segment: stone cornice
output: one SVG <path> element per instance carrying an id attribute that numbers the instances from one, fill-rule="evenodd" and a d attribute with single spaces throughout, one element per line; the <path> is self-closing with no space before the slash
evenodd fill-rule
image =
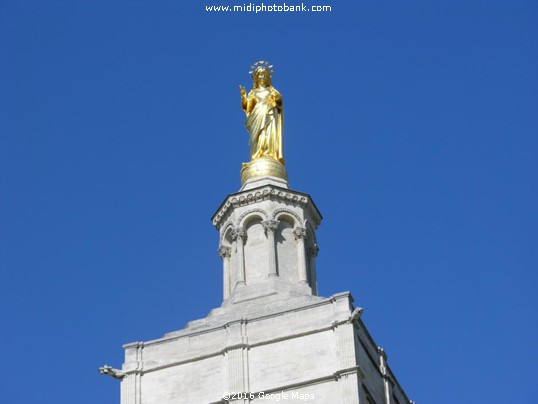
<path id="1" fill-rule="evenodd" d="M 128 375 L 137 373 L 142 375 L 160 370 L 191 363 L 197 362 L 209 358 L 225 355 L 234 350 L 241 349 L 249 350 L 261 346 L 275 344 L 283 341 L 290 340 L 310 335 L 312 335 L 332 330 L 332 325 L 327 325 L 314 328 L 305 332 L 299 332 L 290 334 L 284 337 L 269 339 L 255 343 L 247 343 L 243 342 L 224 346 L 224 347 L 206 351 L 202 354 L 187 355 L 181 359 L 175 359 L 162 363 L 157 363 L 153 361 L 148 363 L 142 361 L 136 369 L 122 371 L 122 375 Z M 339 370 L 331 376 L 338 379 L 341 375 L 357 372 L 358 365 L 352 368 Z M 378 372 L 380 370 L 376 368 Z"/>
<path id="2" fill-rule="evenodd" d="M 299 192 L 271 185 L 267 185 L 228 195 L 211 219 L 213 224 L 219 229 L 221 225 L 225 222 L 232 210 L 237 207 L 250 205 L 263 200 L 273 200 L 288 203 L 292 203 L 303 206 L 314 221 L 318 224 L 321 222 L 322 216 L 309 195 Z"/>
<path id="3" fill-rule="evenodd" d="M 232 324 L 244 322 L 252 323 L 258 321 L 263 321 L 272 318 L 276 318 L 282 315 L 311 309 L 327 305 L 333 304 L 340 300 L 349 299 L 354 301 L 349 291 L 334 294 L 328 298 L 316 298 L 316 301 L 295 306 L 272 313 L 258 315 L 248 318 L 239 318 L 227 321 L 220 324 L 210 325 L 206 328 L 196 329 L 191 330 L 187 328 L 173 332 L 167 334 L 161 338 L 143 342 L 134 342 L 123 345 L 123 349 L 145 347 L 166 343 L 170 341 L 206 334 L 218 331 L 230 326 Z M 342 321 L 347 324 L 347 318 Z M 330 327 L 331 329 L 334 325 L 334 321 Z"/>
<path id="4" fill-rule="evenodd" d="M 346 369 L 339 370 L 334 373 L 334 376 L 337 380 L 346 375 L 357 374 L 361 379 L 361 380 L 365 378 L 366 376 L 364 372 L 360 366 L 358 365 L 357 365 L 350 368 Z"/>

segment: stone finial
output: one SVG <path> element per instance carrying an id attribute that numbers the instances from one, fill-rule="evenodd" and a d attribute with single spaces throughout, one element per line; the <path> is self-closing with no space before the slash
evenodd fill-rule
<path id="1" fill-rule="evenodd" d="M 280 222 L 276 220 L 268 220 L 261 222 L 261 223 L 266 233 L 269 231 L 270 232 L 275 232 L 278 228 Z"/>
<path id="2" fill-rule="evenodd" d="M 305 239 L 307 234 L 306 228 L 302 227 L 296 227 L 293 231 L 293 233 L 295 237 L 296 240 L 301 239 Z"/>
<path id="3" fill-rule="evenodd" d="M 102 374 L 107 375 L 120 380 L 124 378 L 126 376 L 125 373 L 118 369 L 112 368 L 112 367 L 108 365 L 104 365 L 104 366 L 99 368 L 99 372 Z"/>

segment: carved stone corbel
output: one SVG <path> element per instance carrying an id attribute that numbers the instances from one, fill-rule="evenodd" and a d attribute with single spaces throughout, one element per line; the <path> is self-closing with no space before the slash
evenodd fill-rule
<path id="1" fill-rule="evenodd" d="M 230 258 L 231 256 L 231 247 L 220 245 L 218 250 L 219 256 L 223 259 Z"/>
<path id="2" fill-rule="evenodd" d="M 104 365 L 104 366 L 99 368 L 99 372 L 102 374 L 107 375 L 120 380 L 124 378 L 126 375 L 124 372 L 118 369 L 112 368 L 112 367 L 108 365 Z"/>

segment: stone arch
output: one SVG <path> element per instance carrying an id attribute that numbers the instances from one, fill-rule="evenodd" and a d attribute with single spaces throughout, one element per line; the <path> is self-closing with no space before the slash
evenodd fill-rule
<path id="1" fill-rule="evenodd" d="M 220 236 L 220 241 L 219 245 L 218 252 L 222 260 L 223 268 L 223 300 L 225 300 L 229 297 L 231 293 L 232 281 L 233 274 L 232 273 L 232 267 L 231 263 L 234 253 L 232 250 L 232 230 L 234 229 L 233 224 L 230 220 L 224 224 Z"/>
<path id="2" fill-rule="evenodd" d="M 298 279 L 297 254 L 297 243 L 294 234 L 294 229 L 297 225 L 297 218 L 295 214 L 291 214 L 287 211 L 281 211 L 274 216 L 278 218 L 278 227 L 275 233 L 276 265 L 279 277 L 284 280 L 291 283 L 297 283 Z"/>
<path id="3" fill-rule="evenodd" d="M 269 257 L 268 240 L 263 225 L 264 217 L 258 212 L 251 212 L 246 216 L 242 222 L 246 235 L 244 247 L 244 257 L 245 279 L 246 284 L 253 284 L 261 282 L 266 278 L 269 271 Z"/>
<path id="4" fill-rule="evenodd" d="M 257 217 L 261 219 L 261 221 L 267 220 L 268 216 L 267 212 L 265 210 L 258 208 L 254 208 L 256 209 L 252 209 L 245 212 L 237 219 L 238 227 L 245 227 L 245 226 L 249 221 L 254 219 Z"/>
<path id="5" fill-rule="evenodd" d="M 318 248 L 315 233 L 314 227 L 309 219 L 305 221 L 306 235 L 305 243 L 306 255 L 306 263 L 307 281 L 314 295 L 317 295 L 317 284 L 316 263 L 316 259 Z"/>
<path id="6" fill-rule="evenodd" d="M 232 241 L 231 232 L 233 229 L 233 224 L 230 220 L 223 225 L 223 230 L 220 235 L 220 244 L 227 245 L 231 245 Z"/>
<path id="7" fill-rule="evenodd" d="M 316 239 L 314 227 L 311 222 L 311 221 L 306 219 L 304 228 L 305 227 L 307 231 L 307 246 L 310 246 L 317 245 L 317 241 Z"/>
<path id="8" fill-rule="evenodd" d="M 288 217 L 292 219 L 292 223 L 293 227 L 296 227 L 301 225 L 302 224 L 302 220 L 300 216 L 295 212 L 289 209 L 284 208 L 280 208 L 280 209 L 275 210 L 272 215 L 273 220 L 280 220 L 281 217 Z"/>

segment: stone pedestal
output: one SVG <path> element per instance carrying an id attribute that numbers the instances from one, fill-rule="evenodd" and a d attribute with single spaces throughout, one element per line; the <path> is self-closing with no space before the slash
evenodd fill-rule
<path id="1" fill-rule="evenodd" d="M 288 176 L 284 164 L 272 158 L 266 157 L 261 157 L 248 163 L 244 163 L 241 172 L 241 184 L 244 185 L 248 180 L 256 178 L 272 177 L 281 179 L 286 182 L 288 181 Z"/>

